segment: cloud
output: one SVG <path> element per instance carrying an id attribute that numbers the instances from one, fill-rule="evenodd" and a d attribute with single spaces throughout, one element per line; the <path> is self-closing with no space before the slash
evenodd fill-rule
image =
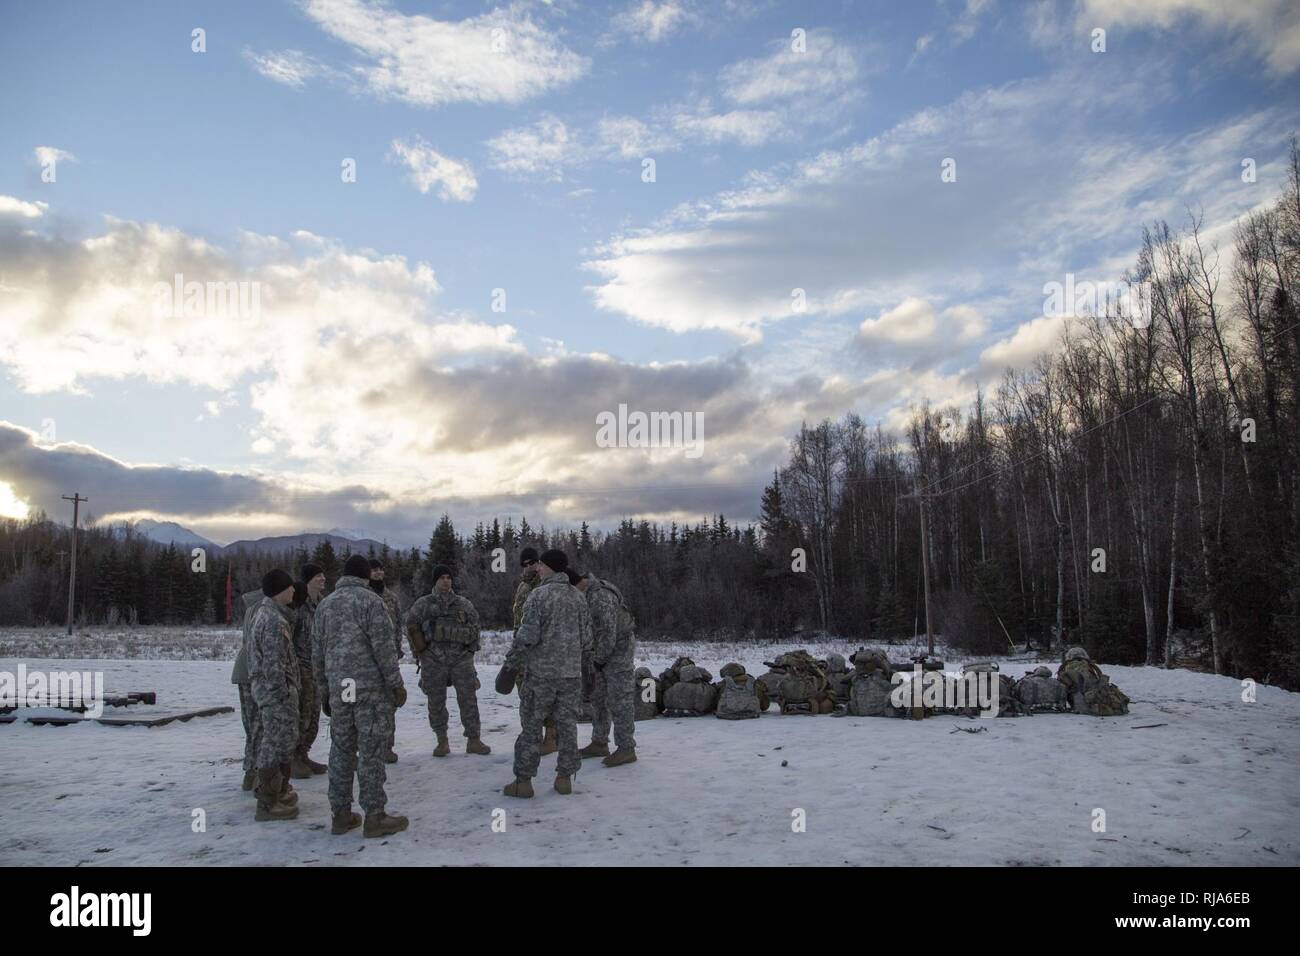
<path id="1" fill-rule="evenodd" d="M 910 297 L 876 317 L 863 320 L 856 334 L 856 344 L 874 358 L 887 358 L 894 361 L 904 361 L 914 368 L 936 366 L 968 344 L 979 339 L 988 330 L 988 322 L 975 307 L 962 304 L 937 311 L 931 303 L 921 298 Z"/>
<path id="2" fill-rule="evenodd" d="M 1300 67 L 1300 6 L 1290 0 L 1253 0 L 1249 2 L 1223 2 L 1219 0 L 1080 0 L 1076 17 L 1076 29 L 1084 31 L 1097 27 L 1104 28 L 1130 26 L 1155 29 L 1168 32 L 1190 24 L 1208 32 L 1225 34 L 1238 40 L 1240 50 L 1248 55 L 1262 56 L 1270 72 L 1280 76 L 1288 74 Z"/>
<path id="3" fill-rule="evenodd" d="M 60 162 L 76 162 L 77 158 L 71 153 L 56 147 L 48 146 L 36 146 L 33 151 L 33 155 L 37 163 L 43 167 Z"/>
<path id="4" fill-rule="evenodd" d="M 392 140 L 390 156 L 407 166 L 411 174 L 410 179 L 419 191 L 426 194 L 436 185 L 439 197 L 445 201 L 472 201 L 479 185 L 469 164 L 442 155 L 418 137 L 410 143 L 398 139 Z"/>
<path id="5" fill-rule="evenodd" d="M 861 71 L 858 58 L 853 50 L 837 40 L 829 30 L 815 29 L 805 32 L 805 50 L 794 51 L 790 37 L 774 41 L 767 56 L 732 63 L 721 71 L 719 78 L 722 95 L 737 105 L 746 106 L 795 99 L 807 101 L 813 98 L 824 100 L 842 93 L 860 79 Z"/>
<path id="6" fill-rule="evenodd" d="M 260 54 L 246 48 L 243 52 L 244 57 L 260 75 L 279 83 L 301 89 L 309 79 L 329 72 L 328 68 L 314 58 L 300 51 L 291 49 L 277 52 L 273 51 Z"/>
<path id="7" fill-rule="evenodd" d="M 655 43 L 666 38 L 685 25 L 698 20 L 698 14 L 686 4 L 672 0 L 641 0 L 614 17 L 612 25 L 616 31 L 646 42 Z"/>
<path id="8" fill-rule="evenodd" d="M 1011 287 L 1023 294 L 1022 308 L 1039 300 L 1042 283 L 1136 248 L 1141 226 L 1160 216 L 1180 220 L 1189 204 L 1205 203 L 1208 223 L 1228 220 L 1259 202 L 1259 192 L 1233 175 L 1245 148 L 1277 156 L 1297 117 L 1294 108 L 1268 109 L 1222 121 L 1178 138 L 1140 130 L 1140 122 L 1117 128 L 1114 115 L 1137 115 L 1177 95 L 1156 63 L 1139 70 L 1126 64 L 1122 73 L 1065 68 L 1044 78 L 969 91 L 945 106 L 921 110 L 868 140 L 748 174 L 733 189 L 678 207 L 656 222 L 629 228 L 592 247 L 584 264 L 598 279 L 589 289 L 597 308 L 676 333 L 716 329 L 749 344 L 762 339 L 764 326 L 892 307 L 906 297 L 970 302 Z M 956 181 L 941 180 L 944 160 L 955 160 Z M 807 312 L 793 308 L 792 295 L 802 289 Z"/>
<path id="9" fill-rule="evenodd" d="M 487 142 L 493 167 L 513 175 L 555 181 L 562 181 L 564 168 L 582 161 L 586 150 L 572 135 L 564 122 L 551 114 L 544 114 L 531 126 L 507 130 Z"/>
<path id="10" fill-rule="evenodd" d="M 590 61 L 563 46 L 554 33 L 534 21 L 521 3 L 457 21 L 445 21 L 422 15 L 405 15 L 381 3 L 358 0 L 302 0 L 300 5 L 307 16 L 329 35 L 347 44 L 362 59 L 350 69 L 360 88 L 381 99 L 393 99 L 417 106 L 438 106 L 449 103 L 520 103 L 574 82 L 589 70 Z"/>
<path id="11" fill-rule="evenodd" d="M 49 205 L 39 201 L 32 203 L 17 198 L 4 195 L 0 195 L 0 216 L 10 216 L 33 219 L 43 216 Z"/>

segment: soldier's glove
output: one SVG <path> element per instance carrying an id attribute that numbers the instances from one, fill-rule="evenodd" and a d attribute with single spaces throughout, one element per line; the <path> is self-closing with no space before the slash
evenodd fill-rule
<path id="1" fill-rule="evenodd" d="M 400 685 L 394 690 L 394 702 L 396 707 L 400 708 L 407 702 L 407 692 L 404 686 Z"/>
<path id="2" fill-rule="evenodd" d="M 517 672 L 507 664 L 503 664 L 495 680 L 495 688 L 498 694 L 507 695 L 513 691 L 517 680 Z"/>

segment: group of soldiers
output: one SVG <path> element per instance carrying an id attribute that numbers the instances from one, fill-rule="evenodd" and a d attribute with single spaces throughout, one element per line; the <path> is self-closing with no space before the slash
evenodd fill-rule
<path id="1" fill-rule="evenodd" d="M 383 563 L 353 554 L 328 597 L 322 568 L 305 563 L 296 581 L 281 568 L 264 575 L 261 589 L 243 595 L 243 640 L 231 677 L 238 688 L 245 738 L 243 790 L 255 793 L 257 821 L 293 819 L 298 813 L 298 795 L 289 781 L 327 773 L 334 835 L 362 826 L 365 837 L 385 836 L 407 829 L 407 817 L 386 813 L 386 764 L 399 760 L 394 748 L 395 712 L 408 698 L 399 667 L 403 628 L 416 660 L 438 758 L 449 755 L 447 687 L 454 687 L 469 755 L 491 754 L 481 735 L 474 656 L 479 647 L 479 616 L 470 600 L 454 592 L 452 568 L 435 566 L 432 591 L 416 600 L 402 618 L 393 591 L 385 586 Z M 564 551 L 524 548 L 520 557 L 522 576 L 514 601 L 514 638 L 495 685 L 503 695 L 519 687 L 521 729 L 514 748 L 514 780 L 503 788 L 506 796 L 530 798 L 542 755 L 558 751 L 555 791 L 568 796 L 583 757 L 603 757 L 606 767 L 635 763 L 633 658 L 636 625 L 618 589 L 608 581 L 571 569 Z M 329 765 L 310 759 L 322 712 L 331 719 Z M 577 739 L 578 710 L 586 695 L 593 709 L 592 742 L 579 751 Z M 352 810 L 354 776 L 365 820 Z M 611 724 L 616 750 L 608 750 Z"/>

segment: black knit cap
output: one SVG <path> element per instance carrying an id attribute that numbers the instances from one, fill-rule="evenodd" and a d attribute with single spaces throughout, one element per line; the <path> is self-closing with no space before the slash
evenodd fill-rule
<path id="1" fill-rule="evenodd" d="M 343 569 L 343 574 L 368 580 L 370 569 L 369 561 L 365 555 L 355 554 L 349 557 L 345 563 Z"/>
<path id="2" fill-rule="evenodd" d="M 576 586 L 583 579 L 583 574 L 571 568 L 564 571 L 571 585 Z"/>
<path id="3" fill-rule="evenodd" d="M 274 597 L 286 590 L 293 587 L 294 582 L 290 575 L 282 569 L 276 568 L 268 572 L 262 579 L 262 590 L 265 596 Z"/>
<path id="4" fill-rule="evenodd" d="M 565 572 L 568 566 L 568 558 L 564 551 L 557 549 L 550 549 L 542 553 L 539 560 L 554 572 Z"/>
<path id="5" fill-rule="evenodd" d="M 382 569 L 384 568 L 383 563 L 377 559 L 369 559 L 369 567 L 371 570 Z"/>
<path id="6" fill-rule="evenodd" d="M 305 563 L 300 569 L 300 580 L 305 583 L 309 583 L 318 575 L 323 574 L 323 569 L 318 565 L 311 563 Z"/>
<path id="7" fill-rule="evenodd" d="M 531 546 L 523 549 L 520 555 L 520 564 L 522 566 L 529 562 L 538 560 L 539 556 L 537 549 Z"/>
<path id="8" fill-rule="evenodd" d="M 435 583 L 444 575 L 445 575 L 455 578 L 452 569 L 448 566 L 440 564 L 434 567 L 432 574 L 433 574 L 433 582 Z"/>
<path id="9" fill-rule="evenodd" d="M 299 608 L 306 604 L 309 595 L 306 584 L 301 581 L 297 581 L 293 583 L 294 591 L 294 596 L 291 603 L 292 607 Z"/>

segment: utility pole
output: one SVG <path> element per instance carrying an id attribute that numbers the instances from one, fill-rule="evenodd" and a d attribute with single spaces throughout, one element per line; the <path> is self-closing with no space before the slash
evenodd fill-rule
<path id="1" fill-rule="evenodd" d="M 899 496 L 903 500 L 914 499 L 918 501 L 920 518 L 921 544 L 921 560 L 922 564 L 927 642 L 927 656 L 934 656 L 934 638 L 932 624 L 929 569 L 928 536 L 928 527 L 926 507 L 926 499 L 931 496 L 917 489 L 912 495 Z"/>
<path id="2" fill-rule="evenodd" d="M 81 492 L 73 492 L 73 497 L 62 496 L 63 500 L 73 502 L 73 570 L 68 579 L 68 635 L 72 637 L 73 627 L 73 603 L 77 594 L 77 520 L 81 507 L 81 503 L 91 499 L 81 497 Z"/>
<path id="3" fill-rule="evenodd" d="M 934 653 L 934 642 L 932 625 L 929 568 L 928 537 L 926 502 L 927 496 L 918 492 L 921 529 L 921 548 L 927 640 L 927 656 L 932 657 Z"/>

